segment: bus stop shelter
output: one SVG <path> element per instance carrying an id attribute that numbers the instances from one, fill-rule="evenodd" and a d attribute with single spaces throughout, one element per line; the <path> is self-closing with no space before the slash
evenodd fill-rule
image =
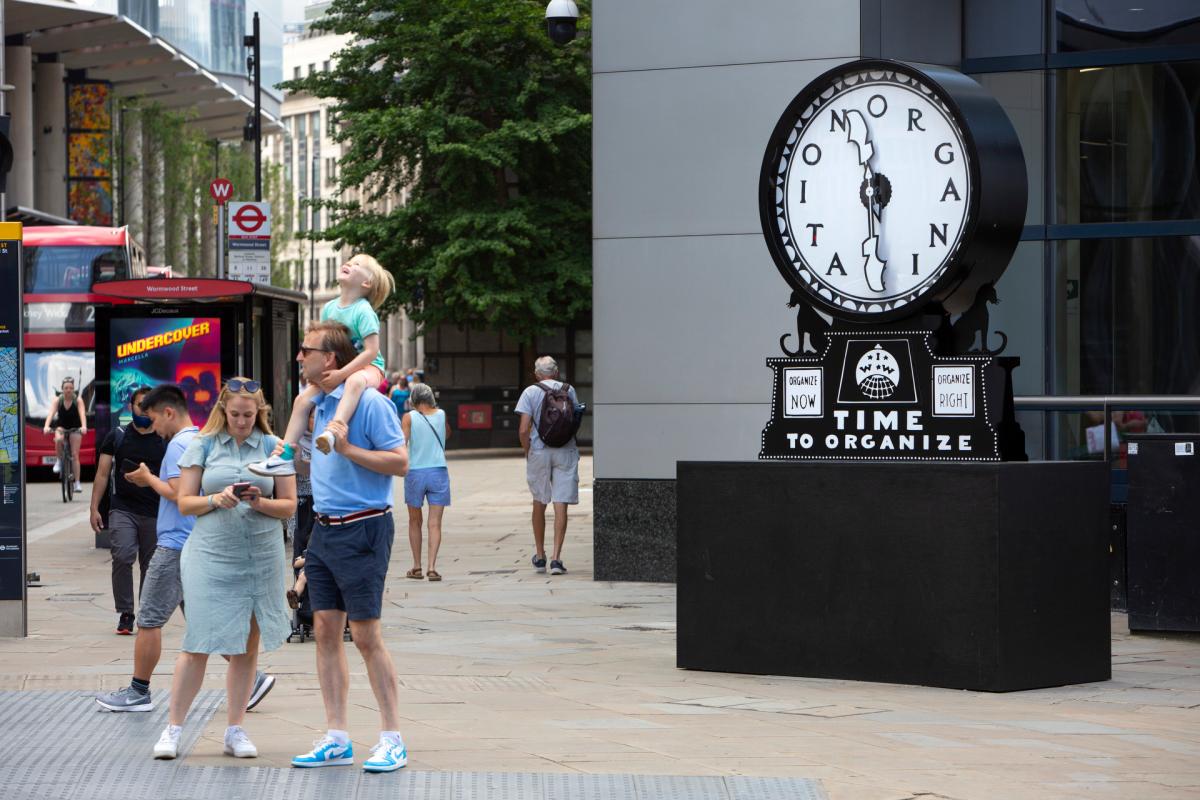
<path id="1" fill-rule="evenodd" d="M 300 292 L 243 281 L 202 278 L 115 280 L 94 285 L 94 294 L 135 301 L 131 304 L 96 309 L 96 389 L 97 425 L 106 429 L 128 421 L 127 396 L 137 385 L 175 383 L 185 390 L 193 420 L 202 427 L 225 379 L 238 375 L 260 380 L 276 427 L 285 425 L 298 389 L 298 367 L 295 358 L 300 342 L 299 309 L 307 297 Z"/>

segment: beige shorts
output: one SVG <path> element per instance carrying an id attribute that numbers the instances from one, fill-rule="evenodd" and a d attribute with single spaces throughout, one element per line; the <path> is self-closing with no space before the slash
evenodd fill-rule
<path id="1" fill-rule="evenodd" d="M 534 501 L 543 504 L 558 503 L 577 504 L 579 480 L 578 475 L 579 453 L 577 448 L 553 448 L 548 447 L 541 449 L 531 449 L 526 462 L 527 482 Z"/>

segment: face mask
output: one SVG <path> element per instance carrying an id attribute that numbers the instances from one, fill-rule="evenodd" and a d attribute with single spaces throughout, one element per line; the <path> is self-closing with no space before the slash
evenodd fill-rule
<path id="1" fill-rule="evenodd" d="M 133 424 L 137 427 L 142 428 L 150 428 L 152 425 L 152 420 L 150 417 L 137 414 L 133 414 L 132 417 Z"/>

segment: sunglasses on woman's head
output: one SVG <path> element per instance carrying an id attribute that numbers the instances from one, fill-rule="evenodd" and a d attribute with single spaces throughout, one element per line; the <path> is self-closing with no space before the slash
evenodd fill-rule
<path id="1" fill-rule="evenodd" d="M 251 380 L 244 380 L 235 378 L 227 381 L 226 386 L 229 391 L 234 392 L 245 391 L 249 393 L 254 393 L 260 391 L 261 385 L 259 381 Z"/>

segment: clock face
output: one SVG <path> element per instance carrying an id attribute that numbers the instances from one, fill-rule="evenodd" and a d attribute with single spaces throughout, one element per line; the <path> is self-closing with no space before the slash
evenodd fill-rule
<path id="1" fill-rule="evenodd" d="M 816 304 L 836 315 L 862 321 L 891 319 L 916 311 L 950 275 L 970 226 L 973 203 L 973 148 L 948 100 L 918 72 L 883 65 L 877 70 L 852 67 L 849 71 L 830 73 L 800 94 L 782 117 L 769 144 L 761 178 L 763 225 L 776 261 L 789 283 L 808 292 Z"/>

